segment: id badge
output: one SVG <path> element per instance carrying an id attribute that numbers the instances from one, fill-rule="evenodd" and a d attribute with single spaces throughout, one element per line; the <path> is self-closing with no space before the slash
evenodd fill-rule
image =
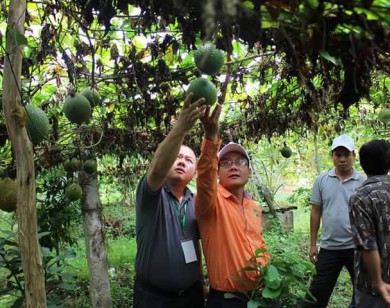
<path id="1" fill-rule="evenodd" d="M 192 239 L 191 238 L 189 239 L 185 239 L 181 240 L 181 244 L 184 255 L 185 261 L 186 264 L 197 261 L 197 256 L 195 250 L 194 244 Z"/>

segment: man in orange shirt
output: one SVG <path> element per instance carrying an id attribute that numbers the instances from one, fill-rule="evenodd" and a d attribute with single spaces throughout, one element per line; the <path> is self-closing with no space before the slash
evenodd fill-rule
<path id="1" fill-rule="evenodd" d="M 238 292 L 249 292 L 255 290 L 258 273 L 254 271 L 241 271 L 244 267 L 249 265 L 248 261 L 255 253 L 257 249 L 266 249 L 262 234 L 261 209 L 244 189 L 251 173 L 249 166 L 249 156 L 241 145 L 234 143 L 229 143 L 218 153 L 221 143 L 219 137 L 219 118 L 221 111 L 221 106 L 217 105 L 211 115 L 209 106 L 201 120 L 205 133 L 202 144 L 201 154 L 198 162 L 197 193 L 195 200 L 195 208 L 210 281 L 210 290 L 207 304 L 209 308 L 247 307 L 246 301 L 239 298 L 224 298 L 225 293 Z M 258 260 L 264 267 L 269 259 L 269 254 L 265 251 L 264 257 Z M 242 282 L 237 281 L 238 277 Z"/>

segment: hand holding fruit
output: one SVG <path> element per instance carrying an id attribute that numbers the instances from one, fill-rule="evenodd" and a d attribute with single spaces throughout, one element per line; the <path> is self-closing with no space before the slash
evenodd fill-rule
<path id="1" fill-rule="evenodd" d="M 195 124 L 198 119 L 204 115 L 206 109 L 205 100 L 206 99 L 201 98 L 192 103 L 193 94 L 189 93 L 186 98 L 184 102 L 184 104 L 177 122 L 175 126 L 180 126 L 182 131 L 189 131 Z"/>
<path id="2" fill-rule="evenodd" d="M 219 118 L 221 113 L 222 107 L 220 104 L 217 104 L 214 109 L 210 116 L 210 111 L 211 107 L 207 106 L 204 116 L 200 119 L 204 128 L 205 134 L 206 139 L 207 139 L 214 142 L 217 141 L 219 132 Z"/>

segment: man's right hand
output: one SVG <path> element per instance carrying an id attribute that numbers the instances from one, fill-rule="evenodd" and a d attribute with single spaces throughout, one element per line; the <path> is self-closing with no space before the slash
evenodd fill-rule
<path id="1" fill-rule="evenodd" d="M 316 263 L 318 259 L 318 249 L 316 245 L 310 247 L 310 252 L 309 254 L 310 260 L 312 263 Z"/>
<path id="2" fill-rule="evenodd" d="M 375 288 L 378 290 L 378 291 L 383 300 L 387 303 L 390 304 L 390 284 L 384 283 L 384 282 Z"/>
<path id="3" fill-rule="evenodd" d="M 207 107 L 205 104 L 205 100 L 206 99 L 202 98 L 192 103 L 191 102 L 193 94 L 189 93 L 186 98 L 178 119 L 175 126 L 180 128 L 183 131 L 189 131 L 195 124 L 198 119 L 204 116 Z"/>
<path id="4" fill-rule="evenodd" d="M 205 132 L 205 138 L 209 140 L 214 142 L 218 139 L 219 129 L 219 118 L 221 113 L 222 107 L 220 104 L 217 104 L 214 109 L 210 116 L 210 106 L 207 106 L 207 108 L 205 112 L 203 117 L 199 118 L 204 128 Z"/>

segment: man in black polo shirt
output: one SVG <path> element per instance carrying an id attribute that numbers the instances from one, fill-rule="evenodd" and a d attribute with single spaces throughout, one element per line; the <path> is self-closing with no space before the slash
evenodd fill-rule
<path id="1" fill-rule="evenodd" d="M 147 173 L 141 179 L 138 185 L 136 195 L 136 225 L 137 251 L 135 267 L 136 273 L 134 288 L 134 308 L 197 308 L 204 307 L 203 280 L 198 228 L 195 218 L 193 193 L 186 187 L 195 175 L 196 165 L 196 158 L 194 152 L 188 147 L 182 145 L 185 136 L 205 111 L 204 98 L 191 104 L 191 93 L 186 99 L 180 115 L 172 130 L 158 147 Z"/>

